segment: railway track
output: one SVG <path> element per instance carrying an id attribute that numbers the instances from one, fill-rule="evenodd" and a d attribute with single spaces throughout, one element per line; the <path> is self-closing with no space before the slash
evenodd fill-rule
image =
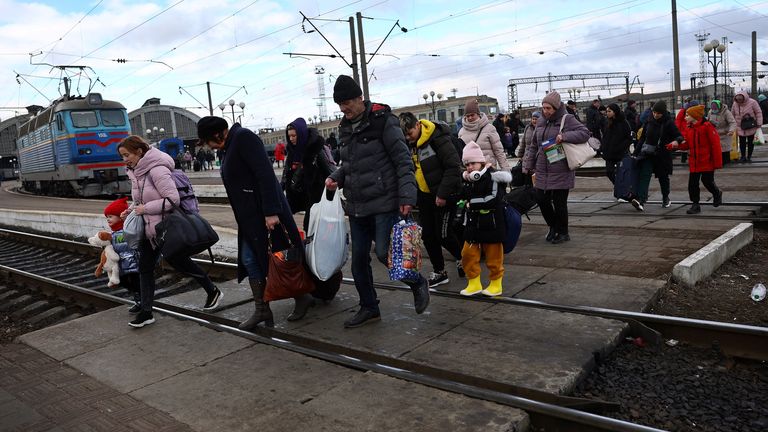
<path id="1" fill-rule="evenodd" d="M 616 405 L 608 402 L 559 396 L 531 389 L 494 381 L 333 344 L 273 329 L 260 329 L 255 333 L 243 332 L 237 329 L 237 323 L 214 313 L 205 313 L 164 303 L 162 298 L 189 290 L 191 280 L 170 275 L 161 277 L 158 283 L 157 310 L 182 319 L 188 319 L 218 330 L 232 333 L 260 342 L 360 370 L 369 370 L 433 387 L 519 408 L 528 411 L 535 425 L 556 427 L 560 430 L 648 431 L 654 429 L 623 422 L 596 414 L 614 409 Z M 87 244 L 0 229 L 0 272 L 15 280 L 39 287 L 45 294 L 78 299 L 77 303 L 96 309 L 131 303 L 126 292 L 107 290 L 104 279 L 94 280 L 92 271 L 99 250 Z M 512 298 L 468 299 L 451 292 L 433 289 L 433 295 L 455 298 L 465 301 L 496 302 L 563 312 L 595 316 L 627 322 L 630 335 L 642 337 L 652 346 L 659 346 L 665 338 L 673 338 L 695 344 L 709 346 L 715 341 L 727 355 L 768 360 L 768 329 L 763 328 L 580 306 L 565 306 Z M 235 265 L 227 263 L 216 263 L 210 267 L 213 278 L 234 278 Z M 405 289 L 395 285 L 379 283 L 376 287 L 393 290 Z M 344 283 L 353 283 L 349 278 Z"/>

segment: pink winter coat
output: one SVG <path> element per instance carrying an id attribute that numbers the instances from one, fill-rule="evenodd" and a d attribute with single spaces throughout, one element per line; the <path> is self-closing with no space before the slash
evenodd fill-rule
<path id="1" fill-rule="evenodd" d="M 737 128 L 737 132 L 739 136 L 751 136 L 755 134 L 758 128 L 754 128 L 745 130 L 741 129 L 741 122 L 744 115 L 748 114 L 754 117 L 759 128 L 763 123 L 762 111 L 760 108 L 759 103 L 755 100 L 750 98 L 748 93 L 745 91 L 741 91 L 736 94 L 744 96 L 744 102 L 739 103 L 734 99 L 731 110 L 735 120 Z"/>
<path id="2" fill-rule="evenodd" d="M 134 205 L 144 203 L 145 236 L 152 242 L 156 234 L 155 227 L 162 219 L 162 205 L 165 197 L 178 205 L 180 200 L 177 188 L 170 172 L 174 169 L 174 160 L 167 154 L 155 148 L 150 148 L 139 161 L 134 169 L 126 169 L 132 185 L 132 196 Z M 167 212 L 170 205 L 166 202 L 165 207 Z"/>
<path id="3" fill-rule="evenodd" d="M 508 171 L 510 167 L 507 161 L 505 152 L 498 133 L 493 125 L 489 121 L 486 113 L 480 113 L 480 118 L 474 122 L 469 122 L 464 119 L 462 121 L 462 127 L 459 131 L 458 135 L 466 144 L 474 140 L 482 150 L 487 162 L 493 164 L 494 168 Z"/>

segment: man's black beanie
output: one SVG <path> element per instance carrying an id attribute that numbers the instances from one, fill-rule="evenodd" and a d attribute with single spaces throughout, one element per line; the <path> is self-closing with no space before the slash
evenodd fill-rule
<path id="1" fill-rule="evenodd" d="M 362 91 L 360 87 L 351 77 L 344 75 L 339 75 L 335 83 L 333 97 L 335 103 L 340 103 L 347 100 L 354 99 L 362 95 Z"/>

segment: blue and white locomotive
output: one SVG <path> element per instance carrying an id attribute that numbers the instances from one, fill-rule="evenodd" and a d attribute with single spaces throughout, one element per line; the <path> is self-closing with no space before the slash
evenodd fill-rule
<path id="1" fill-rule="evenodd" d="M 125 106 L 117 102 L 105 100 L 97 93 L 90 93 L 85 97 L 63 96 L 20 127 L 17 141 L 19 173 L 23 189 L 31 193 L 59 196 L 93 196 L 129 193 L 131 189 L 125 166 L 116 148 L 120 141 L 130 134 L 130 126 Z"/>

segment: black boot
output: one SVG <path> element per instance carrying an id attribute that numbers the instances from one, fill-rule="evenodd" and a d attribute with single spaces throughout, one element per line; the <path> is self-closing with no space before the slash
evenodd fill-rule
<path id="1" fill-rule="evenodd" d="M 248 280 L 253 294 L 255 305 L 255 311 L 251 318 L 239 325 L 239 329 L 249 331 L 255 329 L 259 323 L 264 322 L 267 327 L 273 327 L 274 325 L 273 315 L 268 303 L 263 301 L 265 285 L 265 281 Z"/>
<path id="2" fill-rule="evenodd" d="M 548 233 L 545 238 L 546 241 L 548 242 L 552 242 L 556 235 L 556 232 L 554 228 L 552 227 L 550 227 Z"/>
<path id="3" fill-rule="evenodd" d="M 701 212 L 701 208 L 699 204 L 697 203 L 693 203 L 695 204 L 692 204 L 691 208 L 686 211 L 687 214 L 698 214 Z"/>
<path id="4" fill-rule="evenodd" d="M 287 321 L 296 321 L 301 320 L 305 316 L 307 312 L 310 307 L 314 306 L 314 298 L 309 294 L 305 294 L 294 298 L 295 304 L 293 312 L 287 317 Z"/>
<path id="5" fill-rule="evenodd" d="M 722 190 L 718 189 L 714 195 L 713 196 L 713 207 L 719 207 L 722 203 Z"/>
<path id="6" fill-rule="evenodd" d="M 430 301 L 430 297 L 428 281 L 423 277 L 420 276 L 418 280 L 414 281 L 404 281 L 410 288 L 414 297 L 414 306 L 417 314 L 423 313 L 427 308 Z"/>

